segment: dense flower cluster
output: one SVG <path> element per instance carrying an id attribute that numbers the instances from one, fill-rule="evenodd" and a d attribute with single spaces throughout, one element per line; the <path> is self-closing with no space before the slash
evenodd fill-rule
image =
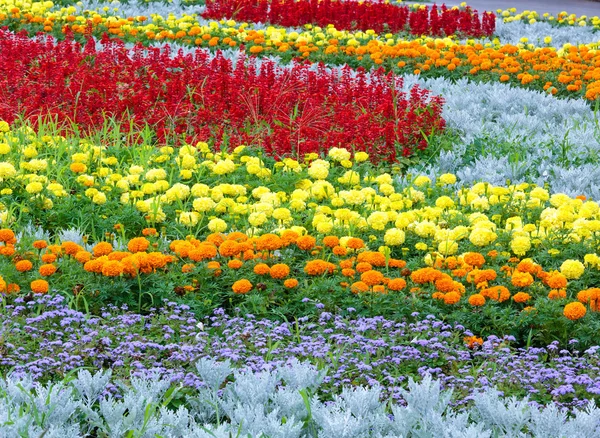
<path id="1" fill-rule="evenodd" d="M 494 14 L 485 12 L 480 20 L 478 12 L 471 9 L 448 8 L 444 5 L 438 9 L 437 5 L 420 7 L 412 9 L 408 6 L 398 6 L 382 2 L 360 2 L 341 0 L 238 0 L 231 1 L 215 0 L 207 0 L 203 17 L 211 19 L 227 18 L 251 22 L 265 22 L 291 27 L 307 24 L 312 24 L 324 27 L 332 25 L 341 30 L 370 29 L 376 32 L 388 32 L 397 33 L 405 30 L 414 35 L 428 35 L 447 36 L 457 34 L 474 37 L 490 36 L 494 32 L 496 18 Z"/>
<path id="2" fill-rule="evenodd" d="M 132 52 L 116 42 L 105 41 L 100 50 L 91 39 L 84 48 L 73 42 L 42 42 L 0 31 L 0 102 L 0 118 L 11 121 L 23 114 L 33 121 L 40 117 L 49 117 L 60 123 L 75 122 L 78 130 L 90 132 L 100 129 L 111 116 L 132 134 L 148 125 L 155 130 L 160 141 L 171 140 L 175 143 L 181 136 L 191 143 L 213 137 L 216 147 L 244 144 L 260 147 L 270 155 L 299 157 L 309 152 L 326 151 L 341 144 L 356 150 L 368 151 L 380 159 L 393 161 L 427 148 L 425 137 L 443 130 L 444 122 L 441 116 L 442 100 L 415 86 L 409 95 L 398 91 L 402 86 L 402 79 L 383 75 L 352 75 L 348 69 L 340 73 L 322 68 L 314 70 L 300 64 L 285 70 L 270 62 L 257 65 L 242 58 L 235 64 L 221 56 L 212 57 L 200 50 L 193 55 L 170 55 L 168 50 L 137 48 Z M 84 162 L 71 165 L 72 172 L 83 173 L 87 169 Z M 11 170 L 0 169 L 4 174 Z"/>

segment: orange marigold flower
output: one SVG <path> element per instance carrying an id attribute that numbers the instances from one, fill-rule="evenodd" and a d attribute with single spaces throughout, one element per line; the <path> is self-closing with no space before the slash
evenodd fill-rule
<path id="1" fill-rule="evenodd" d="M 465 269 L 454 269 L 456 270 L 452 270 L 452 275 L 455 277 L 461 278 L 465 277 L 468 273 L 469 271 Z"/>
<path id="2" fill-rule="evenodd" d="M 368 271 L 372 269 L 372 265 L 370 263 L 366 262 L 361 262 L 356 265 L 356 271 L 360 273 L 363 273 Z"/>
<path id="3" fill-rule="evenodd" d="M 340 261 L 339 264 L 340 268 L 344 269 L 351 268 L 354 266 L 354 259 L 352 258 L 350 259 L 348 259 Z"/>
<path id="4" fill-rule="evenodd" d="M 351 292 L 356 294 L 366 292 L 369 290 L 369 285 L 361 281 L 358 281 L 351 284 Z"/>
<path id="5" fill-rule="evenodd" d="M 387 291 L 384 285 L 374 285 L 373 287 L 373 291 L 374 293 L 378 293 L 387 294 Z"/>
<path id="6" fill-rule="evenodd" d="M 74 242 L 70 241 L 66 241 L 61 244 L 61 246 L 65 253 L 72 256 L 76 254 L 79 250 L 80 251 L 84 249 L 79 245 Z"/>
<path id="7" fill-rule="evenodd" d="M 390 279 L 387 285 L 388 289 L 394 291 L 400 291 L 406 288 L 407 284 L 405 280 L 401 278 L 393 278 L 395 279 Z"/>
<path id="8" fill-rule="evenodd" d="M 255 274 L 260 275 L 268 275 L 270 272 L 270 268 L 267 264 L 263 263 L 256 264 L 253 270 Z"/>
<path id="9" fill-rule="evenodd" d="M 295 242 L 298 248 L 304 250 L 310 250 L 314 248 L 316 244 L 316 239 L 311 236 L 308 235 L 300 237 Z"/>
<path id="10" fill-rule="evenodd" d="M 496 279 L 497 275 L 496 271 L 492 269 L 488 269 L 482 270 L 477 269 L 469 273 L 467 279 L 471 278 L 475 284 L 492 281 Z"/>
<path id="11" fill-rule="evenodd" d="M 192 249 L 188 252 L 188 256 L 191 260 L 196 262 L 216 257 L 217 253 L 217 248 L 214 244 L 204 243 L 199 246 L 198 248 Z"/>
<path id="12" fill-rule="evenodd" d="M 50 253 L 57 255 L 57 256 L 62 254 L 62 247 L 59 245 L 49 245 L 47 248 L 47 252 Z"/>
<path id="13" fill-rule="evenodd" d="M 276 264 L 271 267 L 270 272 L 270 276 L 275 279 L 282 279 L 288 276 L 290 272 L 290 269 L 288 265 L 284 264 Z"/>
<path id="14" fill-rule="evenodd" d="M 339 238 L 336 236 L 327 236 L 323 238 L 323 244 L 328 247 L 330 248 L 334 248 L 335 246 L 339 245 Z"/>
<path id="15" fill-rule="evenodd" d="M 363 240 L 359 238 L 353 237 L 347 241 L 346 245 L 347 247 L 355 250 L 363 248 L 365 245 Z"/>
<path id="16" fill-rule="evenodd" d="M 154 236 L 158 234 L 156 229 L 154 228 L 144 228 L 142 231 L 142 235 L 145 236 Z"/>
<path id="17" fill-rule="evenodd" d="M 42 276 L 50 276 L 54 274 L 57 270 L 56 266 L 52 264 L 44 264 L 42 265 L 41 265 L 38 271 Z"/>
<path id="18" fill-rule="evenodd" d="M 137 237 L 130 239 L 127 245 L 128 251 L 132 252 L 130 253 L 142 252 L 146 251 L 149 247 L 150 243 L 146 238 L 142 237 Z"/>
<path id="19" fill-rule="evenodd" d="M 235 231 L 230 233 L 226 236 L 226 240 L 232 240 L 238 242 L 238 243 L 248 241 L 248 237 L 245 233 Z"/>
<path id="20" fill-rule="evenodd" d="M 232 259 L 227 264 L 230 269 L 240 269 L 243 265 L 244 264 L 241 260 L 237 259 Z"/>
<path id="21" fill-rule="evenodd" d="M 370 251 L 366 251 L 359 254 L 357 258 L 357 262 L 367 262 L 374 266 L 379 267 L 384 267 L 386 264 L 386 259 L 383 254 L 379 252 Z"/>
<path id="22" fill-rule="evenodd" d="M 545 282 L 550 288 L 555 289 L 561 289 L 566 288 L 568 282 L 566 277 L 558 271 L 553 271 L 548 274 L 545 280 Z"/>
<path id="23" fill-rule="evenodd" d="M 184 264 L 181 269 L 182 274 L 183 273 L 187 273 L 191 272 L 195 269 L 195 265 L 193 264 Z"/>
<path id="24" fill-rule="evenodd" d="M 320 259 L 316 259 L 307 262 L 303 271 L 309 275 L 316 276 L 325 274 L 327 272 L 332 273 L 335 269 L 335 265 Z"/>
<path id="25" fill-rule="evenodd" d="M 288 246 L 296 242 L 297 240 L 300 236 L 297 232 L 290 230 L 285 230 L 281 235 L 281 239 L 283 243 L 283 246 L 287 247 Z"/>
<path id="26" fill-rule="evenodd" d="M 211 243 L 217 247 L 221 245 L 225 239 L 223 235 L 220 233 L 212 233 L 207 236 L 206 239 L 207 242 Z"/>
<path id="27" fill-rule="evenodd" d="M 567 304 L 564 308 L 563 312 L 564 316 L 571 320 L 577 320 L 583 318 L 587 312 L 585 307 L 582 303 L 578 302 L 574 302 Z"/>
<path id="28" fill-rule="evenodd" d="M 221 266 L 219 262 L 215 261 L 211 261 L 207 263 L 207 268 L 213 271 L 213 275 L 215 276 L 219 276 L 222 272 L 220 268 L 221 268 Z"/>
<path id="29" fill-rule="evenodd" d="M 442 272 L 432 268 L 427 267 L 425 268 L 417 269 L 411 273 L 411 277 L 412 281 L 418 284 L 430 283 L 434 282 L 442 276 Z"/>
<path id="30" fill-rule="evenodd" d="M 484 296 L 480 294 L 474 294 L 470 296 L 468 300 L 469 304 L 475 307 L 480 307 L 484 305 L 486 301 Z"/>
<path id="31" fill-rule="evenodd" d="M 441 292 L 435 292 L 432 294 L 432 298 L 435 299 L 443 300 L 445 294 Z"/>
<path id="32" fill-rule="evenodd" d="M 520 261 L 516 267 L 517 270 L 523 272 L 527 272 L 534 275 L 541 271 L 541 266 L 537 265 L 530 260 L 525 259 L 527 260 L 524 260 Z"/>
<path id="33" fill-rule="evenodd" d="M 237 281 L 232 285 L 232 289 L 234 293 L 239 294 L 245 294 L 249 292 L 252 288 L 253 286 L 251 282 L 246 279 L 242 279 Z"/>
<path id="34" fill-rule="evenodd" d="M 236 256 L 240 253 L 241 249 L 239 243 L 233 240 L 225 240 L 219 247 L 218 251 L 221 256 L 226 257 L 232 257 Z"/>
<path id="35" fill-rule="evenodd" d="M 107 255 L 109 260 L 115 260 L 119 261 L 131 255 L 129 252 L 119 251 L 115 251 Z"/>
<path id="36" fill-rule="evenodd" d="M 103 264 L 101 273 L 105 276 L 110 277 L 115 277 L 120 275 L 123 271 L 123 267 L 120 261 L 110 260 Z"/>
<path id="37" fill-rule="evenodd" d="M 47 247 L 48 245 L 46 241 L 44 240 L 37 240 L 33 242 L 33 247 L 37 249 L 43 249 Z"/>
<path id="38" fill-rule="evenodd" d="M 374 286 L 375 285 L 380 284 L 383 282 L 384 276 L 381 272 L 374 270 L 369 270 L 367 271 L 362 273 L 361 277 L 361 281 L 365 283 L 370 286 Z"/>
<path id="39" fill-rule="evenodd" d="M 40 279 L 36 280 L 34 280 L 30 283 L 30 287 L 33 292 L 36 293 L 47 293 L 49 289 L 49 285 L 47 281 Z"/>
<path id="40" fill-rule="evenodd" d="M 354 276 L 356 272 L 354 269 L 348 268 L 343 268 L 341 272 L 343 276 L 351 278 L 354 278 Z"/>
<path id="41" fill-rule="evenodd" d="M 75 254 L 74 258 L 79 262 L 81 263 L 85 263 L 92 259 L 92 255 L 90 252 L 86 251 L 79 251 L 79 252 Z"/>
<path id="42" fill-rule="evenodd" d="M 82 173 L 86 171 L 87 170 L 87 166 L 83 163 L 75 162 L 77 163 L 74 163 L 70 164 L 70 170 L 75 173 Z"/>
<path id="43" fill-rule="evenodd" d="M 558 290 L 556 289 L 552 289 L 548 294 L 548 299 L 553 300 L 555 300 L 566 297 L 566 290 L 562 289 Z M 578 299 L 581 301 L 579 294 L 578 295 Z"/>
<path id="44" fill-rule="evenodd" d="M 469 252 L 464 255 L 463 259 L 465 263 L 474 267 L 479 268 L 485 263 L 485 259 L 482 254 L 475 252 Z"/>
<path id="45" fill-rule="evenodd" d="M 514 286 L 519 287 L 526 287 L 531 285 L 534 281 L 534 280 L 531 274 L 527 272 L 514 271 L 511 277 L 511 282 Z"/>
<path id="46" fill-rule="evenodd" d="M 9 244 L 10 245 L 0 246 L 0 255 L 6 256 L 8 257 L 12 256 L 15 252 L 15 249 L 13 245 Z"/>
<path id="47" fill-rule="evenodd" d="M 95 257 L 99 257 L 102 256 L 107 255 L 113 251 L 113 248 L 111 244 L 107 242 L 100 242 L 93 247 L 93 253 Z"/>
<path id="48" fill-rule="evenodd" d="M 445 294 L 443 298 L 445 304 L 452 305 L 457 303 L 460 301 L 461 295 L 457 292 L 453 291 Z"/>
<path id="49" fill-rule="evenodd" d="M 298 286 L 298 284 L 299 284 L 297 279 L 286 279 L 284 282 L 284 287 L 289 288 L 287 289 L 292 289 Z"/>
<path id="50" fill-rule="evenodd" d="M 483 343 L 483 339 L 479 337 L 475 336 L 464 337 L 464 341 L 468 348 L 472 349 L 482 345 Z"/>
<path id="51" fill-rule="evenodd" d="M 25 272 L 30 271 L 33 267 L 33 265 L 31 261 L 27 260 L 21 260 L 14 264 L 16 265 L 15 266 L 16 270 L 20 272 Z"/>
<path id="52" fill-rule="evenodd" d="M 456 290 L 454 281 L 451 277 L 446 274 L 443 274 L 444 276 L 435 281 L 435 287 L 437 291 L 444 292 L 449 292 L 454 291 Z"/>
<path id="53" fill-rule="evenodd" d="M 513 300 L 518 303 L 524 303 L 530 300 L 531 298 L 531 296 L 527 293 L 522 292 L 518 292 L 513 296 Z"/>
<path id="54" fill-rule="evenodd" d="M 335 254 L 333 255 L 341 256 L 345 256 L 347 253 L 347 249 L 342 246 L 338 245 L 334 247 L 332 251 Z"/>
<path id="55" fill-rule="evenodd" d="M 48 254 L 43 254 L 41 257 L 42 262 L 45 263 L 53 263 L 56 261 L 57 257 L 55 254 L 50 254 L 46 253 Z"/>
<path id="56" fill-rule="evenodd" d="M 278 235 L 267 233 L 269 234 L 264 234 L 259 237 L 256 242 L 256 249 L 260 251 L 266 250 L 267 251 L 273 251 L 281 248 L 283 244 L 282 240 Z"/>
<path id="57" fill-rule="evenodd" d="M 401 269 L 405 267 L 406 266 L 406 262 L 403 260 L 390 258 L 388 261 L 388 266 L 392 268 L 397 268 Z"/>
<path id="58" fill-rule="evenodd" d="M 10 243 L 11 242 L 15 239 L 15 235 L 13 231 L 9 229 L 0 229 L 0 242 Z"/>
<path id="59" fill-rule="evenodd" d="M 6 285 L 6 292 L 9 293 L 16 293 L 20 292 L 21 289 L 19 285 L 15 283 L 8 283 L 10 284 Z M 0 291 L 2 291 L 2 288 L 0 283 Z"/>

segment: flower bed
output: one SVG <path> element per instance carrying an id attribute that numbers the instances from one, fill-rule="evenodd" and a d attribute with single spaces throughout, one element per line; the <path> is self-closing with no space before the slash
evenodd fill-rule
<path id="1" fill-rule="evenodd" d="M 206 9 L 202 16 L 209 19 L 233 18 L 237 20 L 253 22 L 266 22 L 291 27 L 309 24 L 325 27 L 332 25 L 341 30 L 371 29 L 378 33 L 385 32 L 397 33 L 408 30 L 412 35 L 425 35 L 444 36 L 458 34 L 462 36 L 477 37 L 490 36 L 494 31 L 496 18 L 493 13 L 483 13 L 480 20 L 478 12 L 468 8 L 463 9 L 453 8 L 449 9 L 444 5 L 438 9 L 437 5 L 412 10 L 407 6 L 398 6 L 382 2 L 361 2 L 337 0 L 326 0 L 322 1 L 310 0 L 237 0 L 233 1 L 207 0 Z"/>

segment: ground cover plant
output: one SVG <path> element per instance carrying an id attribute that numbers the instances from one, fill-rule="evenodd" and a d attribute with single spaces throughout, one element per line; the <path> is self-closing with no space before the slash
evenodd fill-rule
<path id="1" fill-rule="evenodd" d="M 16 436 L 427 436 L 598 436 L 600 246 L 597 90 L 597 17 L 552 16 L 506 10 L 493 14 L 468 8 L 381 3 L 256 1 L 159 4 L 5 2 L 0 5 L 0 364 L 0 424 Z"/>

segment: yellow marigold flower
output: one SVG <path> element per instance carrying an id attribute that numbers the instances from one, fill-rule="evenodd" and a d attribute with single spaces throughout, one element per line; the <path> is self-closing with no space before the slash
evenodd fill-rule
<path id="1" fill-rule="evenodd" d="M 585 267 L 584 264 L 577 260 L 568 259 L 570 260 L 565 260 L 562 264 L 560 268 L 560 272 L 569 280 L 573 279 L 577 279 L 581 277 L 585 271 Z"/>
<path id="2" fill-rule="evenodd" d="M 577 320 L 583 318 L 586 314 L 586 308 L 582 303 L 578 302 L 574 302 L 567 304 L 564 308 L 563 312 L 564 316 L 571 320 Z"/>

